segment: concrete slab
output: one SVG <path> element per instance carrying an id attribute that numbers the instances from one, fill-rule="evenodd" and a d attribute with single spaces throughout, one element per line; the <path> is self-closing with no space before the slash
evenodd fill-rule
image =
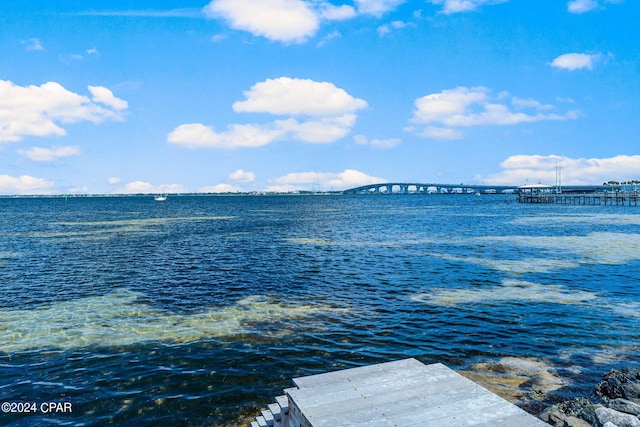
<path id="1" fill-rule="evenodd" d="M 297 387 L 285 390 L 289 398 L 290 414 L 296 418 L 297 425 L 305 427 L 374 426 L 438 426 L 456 427 L 461 426 L 488 426 L 549 427 L 544 422 L 441 364 L 426 365 L 413 358 L 299 378 L 293 380 Z"/>

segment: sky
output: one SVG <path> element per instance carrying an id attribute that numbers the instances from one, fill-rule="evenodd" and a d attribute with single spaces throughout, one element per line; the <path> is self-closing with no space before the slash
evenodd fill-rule
<path id="1" fill-rule="evenodd" d="M 0 194 L 98 194 L 342 190 L 371 183 L 400 182 L 503 185 L 554 184 L 559 164 L 564 186 L 640 179 L 640 1 L 634 0 L 205 0 L 18 1 L 0 0 Z"/>

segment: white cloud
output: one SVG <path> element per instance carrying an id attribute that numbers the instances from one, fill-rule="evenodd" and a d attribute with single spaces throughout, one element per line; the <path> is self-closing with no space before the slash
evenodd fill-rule
<path id="1" fill-rule="evenodd" d="M 532 99 L 524 99 L 513 97 L 507 93 L 502 93 L 492 98 L 490 89 L 483 87 L 459 87 L 432 94 L 416 99 L 414 114 L 411 122 L 420 125 L 426 125 L 422 131 L 413 126 L 405 129 L 428 138 L 451 139 L 458 138 L 462 136 L 459 128 L 475 126 L 496 126 L 513 125 L 548 120 L 564 120 L 575 119 L 579 114 L 575 111 L 570 111 L 563 114 L 544 113 L 540 111 L 554 109 L 551 105 L 541 103 Z M 505 102 L 510 99 L 516 110 L 512 110 Z"/>
<path id="2" fill-rule="evenodd" d="M 249 32 L 255 36 L 264 37 L 270 40 L 287 44 L 294 43 L 303 43 L 315 36 L 324 21 L 342 21 L 355 18 L 360 15 L 371 15 L 378 17 L 402 4 L 406 0 L 355 0 L 355 7 L 348 5 L 336 5 L 328 1 L 316 0 L 212 0 L 204 9 L 205 15 L 210 18 L 216 18 L 225 20 L 231 28 Z"/>
<path id="3" fill-rule="evenodd" d="M 573 0 L 568 2 L 568 11 L 571 13 L 579 14 L 587 12 L 592 10 L 598 7 L 598 2 L 595 0 Z"/>
<path id="4" fill-rule="evenodd" d="M 251 172 L 244 171 L 243 169 L 238 169 L 229 175 L 228 179 L 231 181 L 248 183 L 246 182 L 253 182 L 255 179 L 255 174 Z"/>
<path id="5" fill-rule="evenodd" d="M 225 183 L 221 183 L 214 186 L 208 186 L 199 188 L 198 191 L 202 193 L 238 193 L 244 191 L 240 187 Z"/>
<path id="6" fill-rule="evenodd" d="M 587 69 L 592 69 L 595 62 L 599 61 L 601 59 L 601 55 L 597 54 L 571 53 L 567 53 L 559 56 L 552 61 L 550 65 L 556 68 L 566 69 L 572 71 L 586 68 Z"/>
<path id="7" fill-rule="evenodd" d="M 106 108 L 91 101 L 88 97 L 77 94 L 66 89 L 58 83 L 50 82 L 37 86 L 18 86 L 9 81 L 0 80 L 0 142 L 13 142 L 22 140 L 25 136 L 64 136 L 67 132 L 58 124 L 85 121 L 100 123 L 106 120 L 122 120 L 122 112 L 126 107 L 126 102 L 115 98 L 111 93 L 111 98 L 100 98 L 100 102 L 105 104 Z M 100 87 L 89 87 L 90 91 L 104 94 L 108 89 Z"/>
<path id="8" fill-rule="evenodd" d="M 319 82 L 307 79 L 301 79 L 285 77 L 271 79 L 255 84 L 250 90 L 243 92 L 247 100 L 235 102 L 232 109 L 237 112 L 263 112 L 278 115 L 332 116 L 350 113 L 368 106 L 365 101 L 353 97 L 343 90 L 328 82 Z"/>
<path id="9" fill-rule="evenodd" d="M 356 114 L 347 114 L 337 117 L 322 118 L 313 120 L 299 121 L 293 118 L 285 120 L 277 120 L 274 123 L 283 133 L 289 139 L 301 141 L 308 143 L 331 143 L 347 135 L 355 124 L 356 118 Z"/>
<path id="10" fill-rule="evenodd" d="M 0 175 L 0 193 L 4 194 L 21 195 L 37 195 L 52 194 L 53 190 L 54 182 L 47 180 L 26 175 L 15 177 L 2 174 L 4 175 Z"/>
<path id="11" fill-rule="evenodd" d="M 432 139 L 449 140 L 460 139 L 464 136 L 462 131 L 457 129 L 434 126 L 427 126 L 417 133 L 414 128 L 410 127 L 404 129 L 411 132 L 415 132 L 420 136 L 426 138 Z"/>
<path id="12" fill-rule="evenodd" d="M 88 194 L 89 192 L 89 187 L 85 185 L 85 186 L 76 187 L 72 187 L 67 190 L 68 193 L 75 194 Z"/>
<path id="13" fill-rule="evenodd" d="M 394 9 L 399 5 L 403 3 L 406 0 L 355 0 L 358 10 L 362 14 L 367 14 L 376 16 L 380 16 L 385 13 Z"/>
<path id="14" fill-rule="evenodd" d="M 187 188 L 179 184 L 170 184 L 154 185 L 148 182 L 142 181 L 134 181 L 129 183 L 128 183 L 122 188 L 115 192 L 119 194 L 152 194 L 161 193 L 165 194 L 170 193 L 184 193 L 188 192 Z"/>
<path id="15" fill-rule="evenodd" d="M 388 24 L 384 24 L 378 27 L 377 31 L 380 37 L 390 34 L 392 30 L 399 30 L 414 25 L 414 24 L 396 20 Z"/>
<path id="16" fill-rule="evenodd" d="M 23 155 L 34 161 L 41 162 L 51 162 L 61 158 L 78 155 L 81 153 L 80 148 L 75 146 L 55 146 L 51 148 L 34 147 L 28 150 L 17 150 L 19 154 Z"/>
<path id="17" fill-rule="evenodd" d="M 353 187 L 387 181 L 383 178 L 370 176 L 360 171 L 348 169 L 340 173 L 320 172 L 307 172 L 291 173 L 270 181 L 272 185 L 268 186 L 266 190 L 276 192 L 287 192 L 299 190 L 309 190 L 313 188 L 327 190 L 342 190 Z"/>
<path id="18" fill-rule="evenodd" d="M 368 145 L 374 148 L 381 149 L 389 149 L 393 148 L 398 145 L 402 142 L 400 138 L 376 139 L 370 139 L 363 135 L 354 135 L 354 143 L 361 145 Z"/>
<path id="19" fill-rule="evenodd" d="M 121 181 L 122 180 L 118 177 L 109 177 L 108 179 L 108 183 L 111 185 L 119 184 Z"/>
<path id="20" fill-rule="evenodd" d="M 89 90 L 93 96 L 92 100 L 97 103 L 103 104 L 116 110 L 123 110 L 128 108 L 128 102 L 118 98 L 113 95 L 112 91 L 107 88 L 99 86 L 88 86 Z"/>
<path id="21" fill-rule="evenodd" d="M 330 3 L 322 3 L 320 7 L 320 16 L 324 19 L 332 21 L 338 21 L 350 19 L 356 17 L 357 13 L 353 7 L 346 5 L 336 6 Z"/>
<path id="22" fill-rule="evenodd" d="M 570 0 L 567 4 L 567 8 L 570 13 L 579 14 L 585 13 L 591 11 L 600 7 L 601 3 L 597 0 Z M 604 0 L 604 3 L 620 3 L 624 0 Z"/>
<path id="23" fill-rule="evenodd" d="M 212 0 L 203 10 L 208 17 L 216 18 L 220 17 L 226 20 L 232 28 L 249 32 L 256 36 L 261 36 L 271 40 L 289 43 L 302 43 L 315 34 L 319 27 L 319 19 L 316 13 L 307 2 L 300 0 Z"/>
<path id="24" fill-rule="evenodd" d="M 221 148 L 257 147 L 266 145 L 277 140 L 295 140 L 310 143 L 331 143 L 347 135 L 355 124 L 357 118 L 355 111 L 367 107 L 366 101 L 354 97 L 331 83 L 284 77 L 258 83 L 244 93 L 246 99 L 233 104 L 234 111 L 241 113 L 263 113 L 291 117 L 275 120 L 266 124 L 229 124 L 226 131 L 218 132 L 211 127 L 197 123 L 180 125 L 168 135 L 168 142 L 191 148 L 209 147 Z"/>
<path id="25" fill-rule="evenodd" d="M 482 6 L 486 5 L 490 5 L 502 3 L 509 1 L 507 0 L 428 0 L 430 3 L 443 6 L 442 13 L 449 14 L 473 11 Z"/>
<path id="26" fill-rule="evenodd" d="M 95 47 L 88 49 L 84 52 L 89 55 L 97 55 L 99 52 L 97 48 Z"/>
<path id="27" fill-rule="evenodd" d="M 607 158 L 572 158 L 555 155 L 516 155 L 508 158 L 500 164 L 501 172 L 486 176 L 476 176 L 476 180 L 487 184 L 503 185 L 501 184 L 518 185 L 528 183 L 541 183 L 551 185 L 555 184 L 556 165 L 561 165 L 561 176 L 563 185 L 598 185 L 610 180 L 621 181 L 621 182 L 640 179 L 640 155 L 623 155 Z"/>
<path id="28" fill-rule="evenodd" d="M 534 99 L 526 99 L 515 97 L 514 96 L 511 100 L 512 105 L 517 108 L 522 109 L 531 108 L 539 110 L 546 110 L 553 109 L 553 106 L 549 104 L 543 104 L 538 101 Z"/>
<path id="29" fill-rule="evenodd" d="M 337 39 L 342 37 L 341 33 L 336 30 L 326 35 L 318 42 L 317 46 L 320 47 L 324 46 L 326 43 L 334 39 Z"/>
<path id="30" fill-rule="evenodd" d="M 38 38 L 31 38 L 27 40 L 22 40 L 21 43 L 27 47 L 24 48 L 28 51 L 40 51 L 44 50 L 44 48 L 41 42 Z"/>
<path id="31" fill-rule="evenodd" d="M 169 134 L 167 139 L 169 143 L 183 146 L 189 148 L 218 148 L 227 149 L 253 147 L 258 147 L 266 145 L 281 137 L 282 132 L 269 126 L 232 124 L 228 126 L 226 131 L 220 132 L 215 131 L 212 127 L 197 123 L 180 125 Z"/>

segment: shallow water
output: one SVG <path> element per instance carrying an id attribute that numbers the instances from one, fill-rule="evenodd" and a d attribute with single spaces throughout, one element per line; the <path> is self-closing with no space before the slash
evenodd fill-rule
<path id="1" fill-rule="evenodd" d="M 637 362 L 640 354 L 640 209 L 633 207 L 555 205 L 522 205 L 506 202 L 503 196 L 426 195 L 422 196 L 337 196 L 173 197 L 161 204 L 148 197 L 76 198 L 0 198 L 0 401 L 72 402 L 72 414 L 0 414 L 6 425 L 239 425 L 289 386 L 293 377 L 408 357 L 444 363 L 530 410 L 567 395 L 588 394 L 602 371 Z"/>

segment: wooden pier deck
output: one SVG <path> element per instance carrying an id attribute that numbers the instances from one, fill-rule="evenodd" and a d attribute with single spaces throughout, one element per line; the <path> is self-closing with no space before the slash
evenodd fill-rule
<path id="1" fill-rule="evenodd" d="M 540 427 L 549 425 L 440 363 L 425 365 L 414 358 L 293 379 L 296 387 L 285 390 L 285 395 L 278 398 L 280 404 L 273 408 L 278 413 L 272 416 L 272 411 L 265 412 L 252 423 L 252 427 L 345 427 L 349 426 L 368 427 L 390 426 L 407 427 L 413 426 L 454 427 L 462 426 L 493 427 Z"/>

